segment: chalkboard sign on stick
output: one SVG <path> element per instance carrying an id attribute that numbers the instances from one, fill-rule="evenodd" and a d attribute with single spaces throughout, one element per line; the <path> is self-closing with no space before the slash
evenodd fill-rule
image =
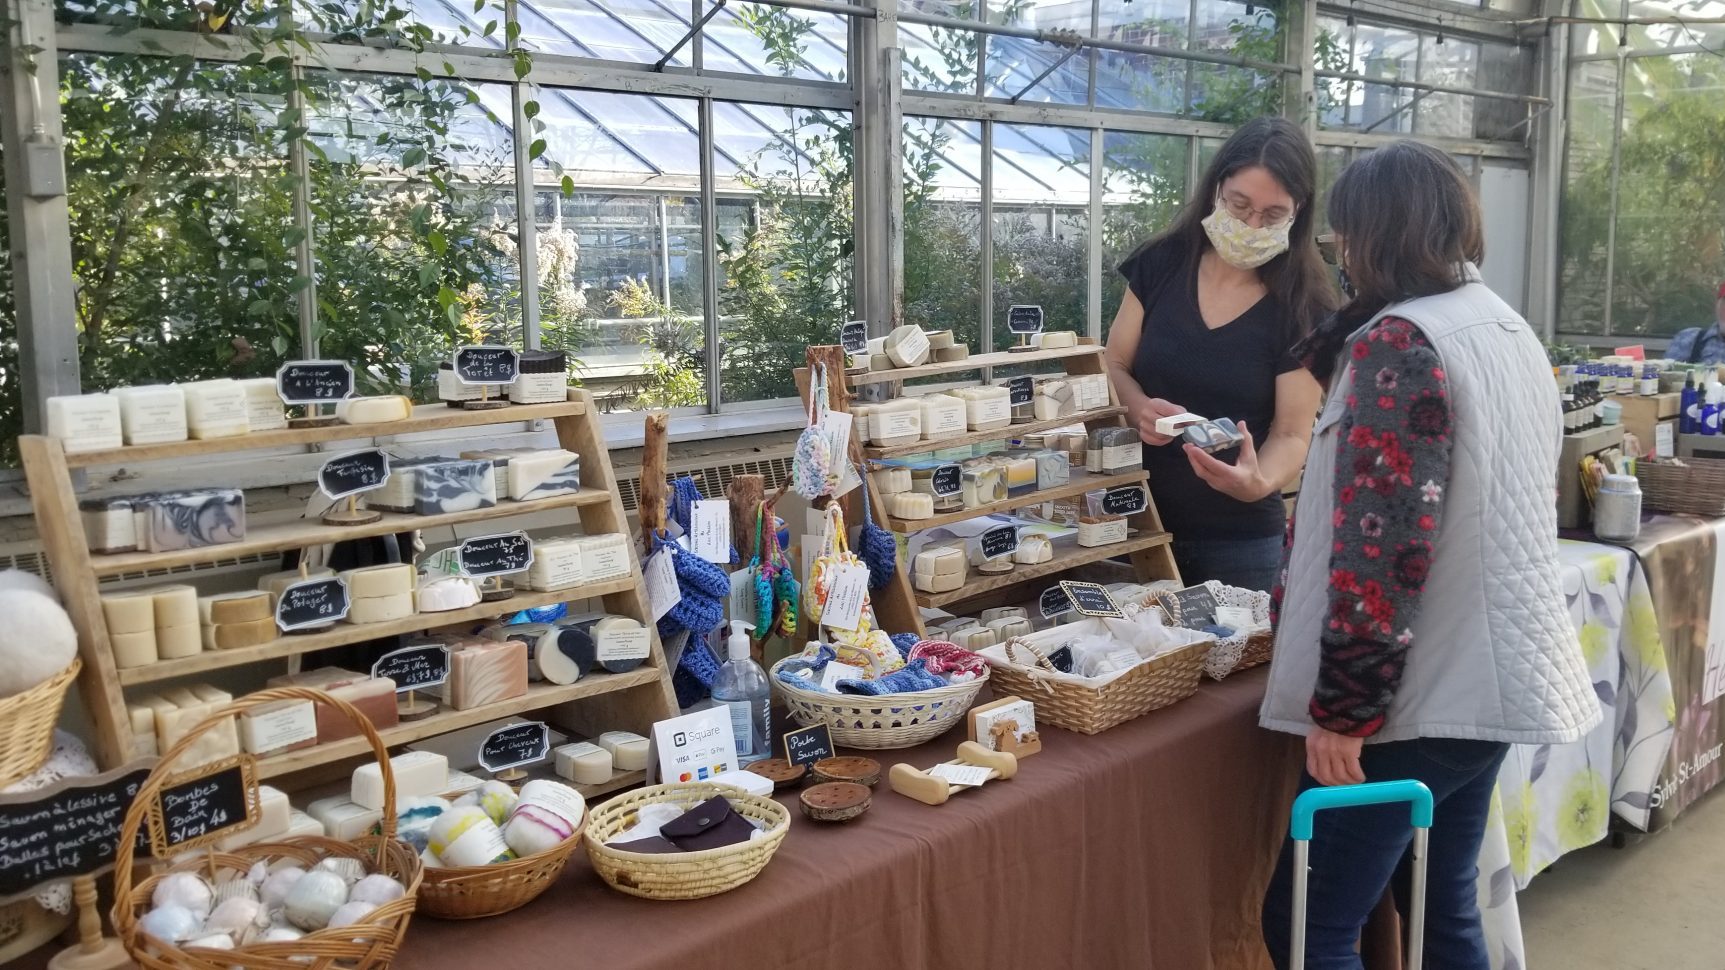
<path id="1" fill-rule="evenodd" d="M 241 754 L 171 777 L 149 807 L 150 841 L 153 854 L 161 859 L 209 844 L 257 825 L 259 814 L 255 760 L 249 755 Z"/>
<path id="2" fill-rule="evenodd" d="M 1140 485 L 1125 485 L 1108 489 L 1103 498 L 1102 504 L 1104 515 L 1129 515 L 1142 512 L 1147 504 L 1147 495 L 1144 487 Z"/>
<path id="3" fill-rule="evenodd" d="M 325 625 L 344 619 L 349 614 L 350 602 L 345 581 L 338 577 L 306 581 L 287 587 L 277 601 L 276 620 L 278 628 L 284 632 Z"/>
<path id="4" fill-rule="evenodd" d="M 1005 525 L 992 528 L 982 533 L 978 540 L 983 558 L 990 561 L 1011 555 L 1016 551 L 1018 544 L 1018 528 L 1012 525 Z"/>
<path id="5" fill-rule="evenodd" d="M 532 541 L 524 531 L 471 538 L 464 541 L 459 548 L 459 560 L 463 572 L 472 577 L 480 578 L 524 571 L 532 566 L 534 558 Z"/>
<path id="6" fill-rule="evenodd" d="M 277 393 L 281 400 L 287 405 L 311 405 L 336 402 L 352 395 L 354 388 L 354 375 L 351 365 L 344 361 L 322 360 L 286 361 L 276 372 Z"/>
<path id="7" fill-rule="evenodd" d="M 935 469 L 931 477 L 931 492 L 938 497 L 946 497 L 957 494 L 961 491 L 962 483 L 962 467 L 957 464 L 945 464 Z"/>
<path id="8" fill-rule="evenodd" d="M 0 797 L 0 903 L 8 903 L 28 895 L 50 883 L 79 876 L 94 876 L 105 872 L 115 863 L 115 851 L 124 817 L 147 778 L 154 759 L 134 762 L 96 776 L 67 779 L 39 790 Z"/>
<path id="9" fill-rule="evenodd" d="M 1060 586 L 1056 585 L 1045 590 L 1039 597 L 1039 607 L 1042 617 L 1049 620 L 1072 611 L 1074 607 L 1071 599 Z"/>
<path id="10" fill-rule="evenodd" d="M 783 735 L 783 742 L 787 760 L 794 766 L 808 765 L 827 758 L 834 757 L 836 753 L 828 725 L 823 722 L 812 726 L 789 732 Z"/>
<path id="11" fill-rule="evenodd" d="M 1005 386 L 1009 389 L 1010 403 L 1014 407 L 1032 404 L 1034 400 L 1034 377 L 1026 375 L 1010 379 Z"/>
<path id="12" fill-rule="evenodd" d="M 330 459 L 323 464 L 318 475 L 319 488 L 330 499 L 339 499 L 381 488 L 390 478 L 390 466 L 388 457 L 381 449 L 369 448 L 346 453 Z"/>
<path id="13" fill-rule="evenodd" d="M 1033 334 L 1041 332 L 1044 327 L 1044 312 L 1042 306 L 1028 305 L 1014 305 L 1009 308 L 1008 317 L 1008 330 L 1015 334 Z"/>
<path id="14" fill-rule="evenodd" d="M 492 732 L 483 741 L 478 753 L 478 762 L 487 771 L 495 774 L 543 760 L 549 752 L 550 742 L 547 725 L 543 722 L 528 722 L 509 725 Z"/>
<path id="15" fill-rule="evenodd" d="M 1159 596 L 1159 601 L 1169 613 L 1171 621 L 1183 627 L 1195 629 L 1214 623 L 1216 619 L 1217 604 L 1213 594 L 1207 586 L 1199 585 L 1177 591 L 1164 593 Z"/>
<path id="16" fill-rule="evenodd" d="M 469 345 L 458 348 L 453 357 L 453 368 L 458 379 L 462 384 L 485 385 L 510 384 L 518 376 L 519 360 L 517 352 L 509 347 L 490 345 Z"/>
<path id="17" fill-rule="evenodd" d="M 841 329 L 841 343 L 846 353 L 852 355 L 862 355 L 867 354 L 868 346 L 867 323 L 862 320 L 854 320 L 844 324 Z"/>
<path id="18" fill-rule="evenodd" d="M 1107 589 L 1099 584 L 1086 582 L 1063 581 L 1058 584 L 1070 599 L 1075 610 L 1084 616 L 1095 617 L 1120 617 L 1124 615 Z"/>
<path id="19" fill-rule="evenodd" d="M 441 685 L 447 681 L 450 663 L 448 646 L 440 643 L 408 646 L 386 653 L 371 666 L 372 677 L 391 679 L 396 685 L 396 694 Z"/>

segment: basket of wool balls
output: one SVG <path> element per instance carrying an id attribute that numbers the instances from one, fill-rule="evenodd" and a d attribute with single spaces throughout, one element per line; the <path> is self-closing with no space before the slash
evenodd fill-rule
<path id="1" fill-rule="evenodd" d="M 0 571 L 0 615 L 8 620 L 0 633 L 0 789 L 36 773 L 51 752 L 54 730 L 65 694 L 82 666 L 77 657 L 77 634 L 51 586 L 35 575 L 17 570 Z"/>
<path id="2" fill-rule="evenodd" d="M 419 912 L 441 919 L 471 919 L 499 915 L 528 904 L 552 885 L 581 842 L 588 818 L 582 794 L 560 782 L 535 778 L 517 791 L 495 779 L 451 802 L 441 799 L 411 799 L 399 809 L 408 820 L 397 826 L 404 839 L 417 846 L 423 832 L 425 876 L 418 898 Z"/>

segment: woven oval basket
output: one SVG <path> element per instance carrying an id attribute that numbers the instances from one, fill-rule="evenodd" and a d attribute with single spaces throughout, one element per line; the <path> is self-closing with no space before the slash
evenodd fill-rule
<path id="1" fill-rule="evenodd" d="M 1140 664 L 1098 689 L 1057 673 L 1034 641 L 1041 633 L 1025 638 L 1013 638 L 1004 645 L 1008 660 L 1003 662 L 985 653 L 993 674 L 997 694 L 1012 694 L 1034 702 L 1038 724 L 1046 723 L 1085 735 L 1096 734 L 1192 695 L 1199 686 L 1205 660 L 1215 640 L 1206 636 Z"/>
<path id="2" fill-rule="evenodd" d="M 419 911 L 436 918 L 453 920 L 482 918 L 506 913 L 532 902 L 556 881 L 568 860 L 579 846 L 590 815 L 589 811 L 578 825 L 573 835 L 554 848 L 502 863 L 473 867 L 427 867 L 419 893 Z"/>
<path id="3" fill-rule="evenodd" d="M 642 898 L 667 900 L 694 899 L 720 894 L 748 883 L 762 871 L 786 836 L 791 820 L 790 812 L 776 801 L 747 794 L 732 786 L 709 783 L 682 783 L 647 787 L 613 798 L 589 813 L 585 845 L 592 867 L 613 889 Z M 640 807 L 667 802 L 687 811 L 719 794 L 727 798 L 736 813 L 765 824 L 765 836 L 726 847 L 695 852 L 655 854 L 629 852 L 604 844 L 634 825 Z"/>
<path id="4" fill-rule="evenodd" d="M 879 750 L 912 747 L 930 740 L 960 724 L 989 677 L 988 670 L 974 680 L 920 692 L 879 695 L 845 695 L 797 688 L 782 681 L 777 673 L 790 657 L 774 665 L 771 681 L 784 700 L 793 720 L 803 727 L 826 723 L 835 744 L 844 747 Z"/>
<path id="5" fill-rule="evenodd" d="M 52 750 L 53 733 L 66 692 L 81 670 L 81 661 L 75 659 L 66 669 L 48 680 L 18 694 L 0 700 L 0 789 L 34 774 L 44 764 Z"/>

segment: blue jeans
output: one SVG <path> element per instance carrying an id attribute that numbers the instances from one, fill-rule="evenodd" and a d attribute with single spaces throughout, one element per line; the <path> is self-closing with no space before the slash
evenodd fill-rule
<path id="1" fill-rule="evenodd" d="M 1432 970 L 1491 970 L 1477 902 L 1477 862 L 1492 795 L 1508 745 L 1496 742 L 1425 738 L 1365 746 L 1360 763 L 1368 781 L 1417 779 L 1431 789 L 1437 806 L 1429 841 L 1425 949 L 1425 965 Z M 1360 970 L 1363 965 L 1356 947 L 1365 921 L 1393 880 L 1397 905 L 1405 914 L 1411 868 L 1406 857 L 1413 837 L 1406 804 L 1325 811 L 1316 816 L 1310 855 L 1306 953 L 1308 970 Z M 1263 935 L 1277 970 L 1288 967 L 1292 911 L 1292 841 L 1286 840 L 1263 906 Z M 1302 776 L 1301 791 L 1317 785 L 1309 775 Z"/>
<path id="2" fill-rule="evenodd" d="M 1283 536 L 1238 539 L 1225 538 L 1176 539 L 1173 544 L 1173 553 L 1183 581 L 1190 587 L 1212 579 L 1231 586 L 1267 592 L 1273 589 L 1279 574 L 1283 549 Z"/>

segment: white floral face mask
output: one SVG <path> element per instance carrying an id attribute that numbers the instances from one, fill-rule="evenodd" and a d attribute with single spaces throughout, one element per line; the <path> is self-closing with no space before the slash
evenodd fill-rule
<path id="1" fill-rule="evenodd" d="M 1215 209 L 1202 223 L 1212 245 L 1221 259 L 1231 265 L 1241 269 L 1256 269 L 1290 249 L 1289 236 L 1294 219 L 1290 218 L 1278 226 L 1254 227 L 1234 216 L 1219 198 Z"/>

